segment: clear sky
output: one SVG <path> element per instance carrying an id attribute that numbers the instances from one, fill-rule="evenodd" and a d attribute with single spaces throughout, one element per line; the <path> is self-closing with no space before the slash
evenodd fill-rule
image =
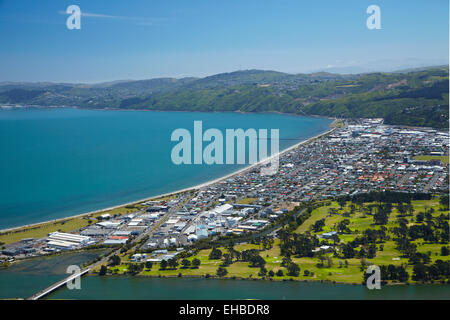
<path id="1" fill-rule="evenodd" d="M 414 65 L 418 66 L 449 63 L 449 11 L 448 0 L 339 0 L 129 0 L 87 1 L 65 0 L 0 0 L 0 81 L 98 82 L 125 79 L 143 79 L 162 77 L 202 76 L 245 69 L 264 69 L 295 73 L 319 70 L 337 71 L 371 67 L 389 70 L 404 66 Z M 67 30 L 65 9 L 72 4 L 78 5 L 82 10 L 81 30 Z M 366 26 L 367 6 L 377 4 L 381 9 L 381 30 L 369 30 Z"/>

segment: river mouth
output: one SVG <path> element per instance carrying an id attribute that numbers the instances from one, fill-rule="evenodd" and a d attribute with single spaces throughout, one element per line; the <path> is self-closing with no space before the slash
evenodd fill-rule
<path id="1" fill-rule="evenodd" d="M 80 266 L 94 260 L 101 255 L 105 253 L 105 249 L 99 249 L 73 253 L 66 253 L 58 255 L 54 255 L 47 257 L 38 257 L 14 263 L 6 269 L 0 270 L 0 299 L 23 298 L 27 298 L 69 275 L 66 272 L 68 267 L 72 265 Z"/>

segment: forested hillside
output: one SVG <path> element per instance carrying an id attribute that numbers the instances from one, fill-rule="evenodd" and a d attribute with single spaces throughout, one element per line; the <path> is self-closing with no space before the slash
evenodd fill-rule
<path id="1" fill-rule="evenodd" d="M 316 115 L 338 117 L 383 117 L 388 124 L 396 124 L 442 128 L 448 128 L 448 94 L 449 90 L 448 66 L 403 72 L 345 75 L 320 72 L 311 74 L 289 74 L 273 71 L 250 70 L 219 74 L 203 78 L 164 78 L 135 81 L 122 81 L 92 85 L 82 84 L 20 83 L 0 83 L 0 104 L 7 105 L 72 106 L 87 108 L 113 108 L 159 110 L 198 111 L 282 112 L 306 115 Z"/>

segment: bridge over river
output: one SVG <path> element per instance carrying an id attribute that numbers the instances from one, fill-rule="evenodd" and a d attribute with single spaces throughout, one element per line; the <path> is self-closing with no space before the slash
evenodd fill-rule
<path id="1" fill-rule="evenodd" d="M 85 274 L 91 270 L 91 268 L 86 268 L 79 273 L 75 273 L 67 277 L 40 291 L 35 294 L 27 299 L 28 300 L 37 300 L 41 298 L 59 288 L 74 280 L 75 278 L 83 276 Z"/>

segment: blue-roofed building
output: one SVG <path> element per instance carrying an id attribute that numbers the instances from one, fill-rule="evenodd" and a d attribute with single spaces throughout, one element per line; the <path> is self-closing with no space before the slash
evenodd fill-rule
<path id="1" fill-rule="evenodd" d="M 197 239 L 201 239 L 206 238 L 208 237 L 208 233 L 207 229 L 205 225 L 198 225 L 196 231 Z"/>

